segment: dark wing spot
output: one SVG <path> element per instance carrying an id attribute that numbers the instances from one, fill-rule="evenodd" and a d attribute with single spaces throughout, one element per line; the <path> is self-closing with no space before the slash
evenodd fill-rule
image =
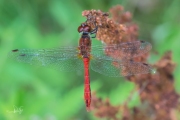
<path id="1" fill-rule="evenodd" d="M 143 64 L 143 65 L 148 66 L 148 64 L 144 63 Z"/>
<path id="2" fill-rule="evenodd" d="M 20 50 L 17 49 L 13 49 L 15 50 L 12 50 L 12 52 L 16 52 Z"/>
<path id="3" fill-rule="evenodd" d="M 26 54 L 20 54 L 20 56 L 26 56 Z"/>
<path id="4" fill-rule="evenodd" d="M 103 16 L 109 16 L 109 14 L 107 13 L 103 13 Z"/>
<path id="5" fill-rule="evenodd" d="M 141 43 L 145 43 L 145 41 L 140 41 Z"/>

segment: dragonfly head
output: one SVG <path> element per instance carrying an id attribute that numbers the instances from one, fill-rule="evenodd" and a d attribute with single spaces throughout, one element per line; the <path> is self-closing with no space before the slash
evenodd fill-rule
<path id="1" fill-rule="evenodd" d="M 83 32 L 87 33 L 91 32 L 91 27 L 88 25 L 84 23 L 83 23 L 78 27 L 78 31 L 79 33 Z"/>

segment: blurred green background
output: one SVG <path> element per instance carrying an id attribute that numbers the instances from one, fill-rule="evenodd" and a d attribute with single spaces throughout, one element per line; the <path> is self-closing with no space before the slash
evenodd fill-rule
<path id="1" fill-rule="evenodd" d="M 119 4 L 123 5 L 127 11 L 132 12 L 134 21 L 139 25 L 140 31 L 139 39 L 146 40 L 151 42 L 153 46 L 152 55 L 149 60 L 150 63 L 155 63 L 167 49 L 173 51 L 173 60 L 178 64 L 174 73 L 176 81 L 175 82 L 176 90 L 180 92 L 180 70 L 179 66 L 180 60 L 180 0 L 113 0 L 64 0 L 0 0 L 0 120 L 94 120 L 98 119 L 91 113 L 86 113 L 83 97 L 83 91 L 84 75 L 83 71 L 79 71 L 70 73 L 63 73 L 49 68 L 34 66 L 14 61 L 8 58 L 7 55 L 12 49 L 21 48 L 28 48 L 32 49 L 45 48 L 53 48 L 61 46 L 76 46 L 78 43 L 79 34 L 77 31 L 77 27 L 86 20 L 81 16 L 82 10 L 99 9 L 106 12 L 113 6 Z M 134 88 L 133 84 L 124 80 L 124 78 L 109 78 L 94 72 L 95 71 L 90 71 L 91 77 L 91 86 L 92 91 L 96 91 L 98 97 L 109 98 L 113 105 L 123 104 Z M 130 106 L 134 106 L 139 104 L 138 96 L 134 96 L 130 103 Z M 18 107 L 22 107 L 23 110 L 21 114 L 9 112 L 14 110 L 14 106 Z M 93 39 L 93 44 L 97 44 L 100 42 Z M 158 54 L 153 54 L 154 52 L 158 52 Z"/>

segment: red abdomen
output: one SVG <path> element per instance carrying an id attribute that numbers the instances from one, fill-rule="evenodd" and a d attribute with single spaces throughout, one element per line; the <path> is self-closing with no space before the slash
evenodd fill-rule
<path id="1" fill-rule="evenodd" d="M 85 76 L 84 83 L 84 99 L 86 106 L 86 110 L 89 111 L 90 111 L 91 97 L 90 81 L 89 74 L 89 62 L 90 62 L 89 58 L 83 58 L 84 66 L 84 78 Z"/>

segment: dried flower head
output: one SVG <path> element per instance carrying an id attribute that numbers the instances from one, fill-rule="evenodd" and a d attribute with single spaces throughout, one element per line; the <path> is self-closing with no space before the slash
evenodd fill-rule
<path id="1" fill-rule="evenodd" d="M 119 120 L 120 119 L 118 115 L 120 111 L 118 110 L 120 110 L 120 106 L 115 106 L 111 105 L 110 101 L 108 100 L 110 99 L 106 99 L 104 102 L 102 99 L 96 97 L 95 91 L 92 96 L 93 96 L 92 99 L 92 106 L 95 111 L 94 112 L 95 116 L 97 116 L 99 118 L 106 118 L 115 120 Z"/>
<path id="2" fill-rule="evenodd" d="M 87 10 L 83 11 L 82 16 L 84 16 L 87 18 L 87 22 L 93 29 L 95 23 L 98 27 L 97 37 L 96 38 L 104 43 L 109 44 L 117 44 L 122 42 L 126 42 L 130 41 L 137 40 L 138 32 L 138 27 L 137 25 L 132 23 L 131 19 L 132 17 L 130 13 L 131 12 L 125 12 L 123 11 L 123 7 L 118 5 L 110 9 L 110 13 L 112 14 L 112 18 L 110 18 L 108 13 L 103 12 L 99 10 Z"/>
<path id="3" fill-rule="evenodd" d="M 173 61 L 172 63 L 172 53 L 170 52 L 166 52 L 164 56 L 154 65 L 157 69 L 157 74 L 151 74 L 147 75 L 135 76 L 129 77 L 129 80 L 133 81 L 139 88 L 140 89 L 141 88 L 143 83 L 146 82 L 148 82 L 147 86 L 145 88 L 140 95 L 140 96 L 142 103 L 148 103 L 146 106 L 146 111 L 149 109 L 151 109 L 151 116 L 152 114 L 154 116 L 156 120 L 161 119 L 167 120 L 171 120 L 171 116 L 170 114 L 173 109 L 175 109 L 178 104 L 179 95 L 175 91 L 173 82 L 174 80 L 173 76 L 173 72 L 175 65 Z M 149 113 L 147 111 L 146 115 L 147 117 Z M 140 108 L 139 111 L 142 111 Z"/>

